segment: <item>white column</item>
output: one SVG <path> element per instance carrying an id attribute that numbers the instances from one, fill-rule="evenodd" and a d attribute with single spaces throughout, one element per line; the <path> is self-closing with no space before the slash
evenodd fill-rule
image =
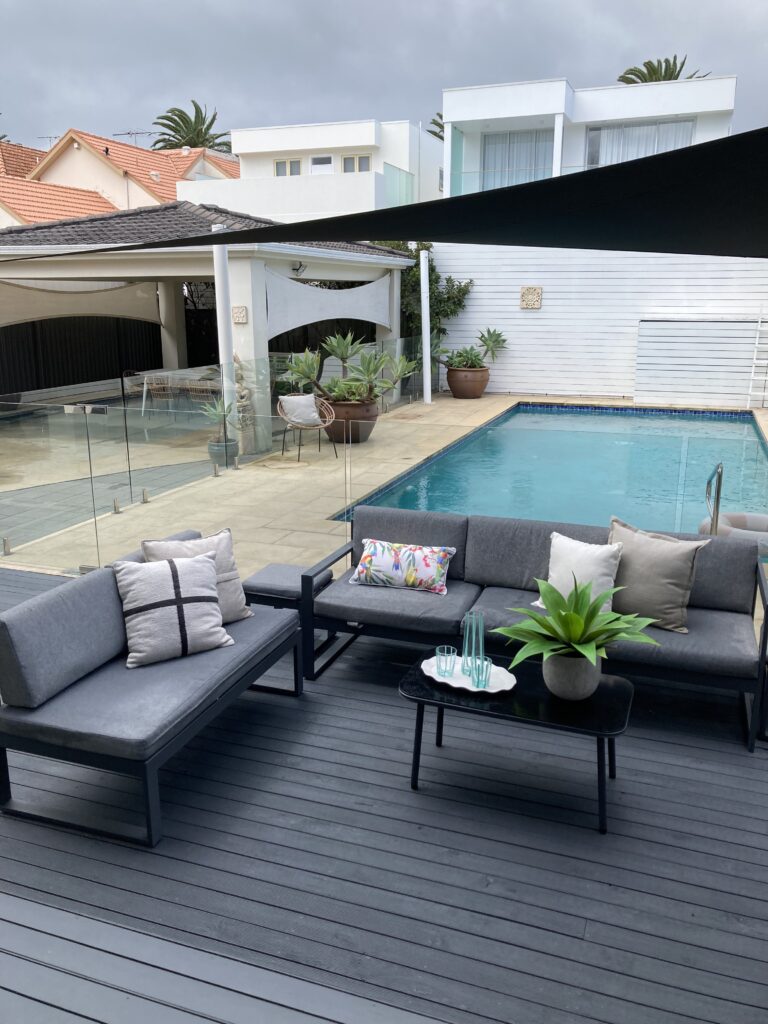
<path id="1" fill-rule="evenodd" d="M 164 369 L 175 369 L 188 366 L 187 353 L 184 297 L 181 282 L 172 280 L 157 282 L 159 309 L 161 324 L 161 336 L 162 364 Z"/>
<path id="2" fill-rule="evenodd" d="M 451 197 L 451 176 L 452 154 L 452 123 L 444 123 L 443 162 L 443 197 Z"/>
<path id="3" fill-rule="evenodd" d="M 267 451 L 271 446 L 271 400 L 267 316 L 265 264 L 263 259 L 254 258 L 250 253 L 234 252 L 230 264 L 231 302 L 245 322 L 232 323 L 233 354 L 239 358 L 244 385 L 251 391 L 251 406 L 256 419 L 255 443 L 257 451 Z"/>
<path id="4" fill-rule="evenodd" d="M 428 250 L 420 250 L 420 279 L 421 301 L 423 384 L 423 400 L 425 404 L 431 404 L 432 400 L 431 393 L 431 339 L 428 270 Z"/>
<path id="5" fill-rule="evenodd" d="M 554 117 L 554 138 L 552 168 L 552 177 L 560 176 L 562 172 L 562 151 L 563 145 L 564 115 L 561 113 L 556 113 Z"/>
<path id="6" fill-rule="evenodd" d="M 236 414 L 236 400 L 233 361 L 233 346 L 228 246 L 213 244 L 214 279 L 215 283 L 219 361 L 222 367 L 222 382 L 224 406 L 232 408 L 230 416 L 234 424 Z M 225 224 L 214 224 L 211 231 L 215 233 L 225 230 Z"/>

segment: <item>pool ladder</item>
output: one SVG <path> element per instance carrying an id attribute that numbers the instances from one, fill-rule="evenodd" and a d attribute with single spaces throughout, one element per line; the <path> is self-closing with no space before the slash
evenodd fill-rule
<path id="1" fill-rule="evenodd" d="M 716 535 L 718 531 L 723 475 L 723 463 L 719 462 L 714 468 L 708 477 L 706 485 L 705 498 L 710 518 L 710 535 Z"/>

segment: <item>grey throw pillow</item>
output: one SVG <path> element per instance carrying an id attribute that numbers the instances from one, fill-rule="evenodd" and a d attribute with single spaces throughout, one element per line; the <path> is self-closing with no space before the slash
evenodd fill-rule
<path id="1" fill-rule="evenodd" d="M 223 623 L 229 623 L 251 616 L 252 612 L 247 608 L 245 595 L 234 557 L 231 530 L 225 529 L 211 536 L 187 540 L 144 540 L 141 545 L 145 561 L 152 562 L 178 558 L 188 558 L 214 551 L 216 564 L 217 588 Z"/>
<path id="2" fill-rule="evenodd" d="M 233 640 L 223 628 L 217 592 L 215 556 L 210 552 L 195 557 L 145 563 L 117 562 L 113 566 L 123 607 L 129 653 L 126 664 L 129 669 L 233 644 Z"/>
<path id="3" fill-rule="evenodd" d="M 621 542 L 623 546 L 615 584 L 625 588 L 613 596 L 613 611 L 625 614 L 636 614 L 653 618 L 658 628 L 687 633 L 687 608 L 694 580 L 696 556 L 708 540 L 688 541 L 662 534 L 646 532 L 629 525 L 614 517 L 611 521 L 609 543 Z"/>
<path id="4" fill-rule="evenodd" d="M 305 395 L 288 395 L 281 398 L 282 406 L 287 417 L 291 422 L 299 426 L 320 426 L 322 421 L 318 412 L 315 396 L 311 394 Z"/>

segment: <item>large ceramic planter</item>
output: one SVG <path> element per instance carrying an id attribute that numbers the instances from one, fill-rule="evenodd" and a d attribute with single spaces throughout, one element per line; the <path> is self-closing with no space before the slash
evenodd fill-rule
<path id="1" fill-rule="evenodd" d="M 223 441 L 219 441 L 209 440 L 208 446 L 209 457 L 214 464 L 223 467 L 232 466 L 235 457 L 239 455 L 239 443 L 236 438 Z"/>
<path id="2" fill-rule="evenodd" d="M 594 693 L 599 684 L 602 670 L 601 659 L 597 659 L 596 665 L 592 665 L 585 657 L 568 657 L 555 655 L 543 662 L 542 669 L 545 684 L 552 694 L 562 699 L 575 701 L 586 699 Z"/>
<path id="3" fill-rule="evenodd" d="M 325 428 L 326 433 L 330 439 L 337 443 L 361 443 L 367 441 L 375 425 L 379 412 L 378 402 L 374 400 L 367 402 L 334 402 L 330 403 L 334 411 L 335 420 Z"/>
<path id="4" fill-rule="evenodd" d="M 476 399 L 481 398 L 489 381 L 489 371 L 488 367 L 462 369 L 448 368 L 446 374 L 448 386 L 454 398 L 461 399 Z"/>

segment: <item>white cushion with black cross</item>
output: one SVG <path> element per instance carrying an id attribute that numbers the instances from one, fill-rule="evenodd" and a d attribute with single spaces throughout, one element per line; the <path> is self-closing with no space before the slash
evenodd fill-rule
<path id="1" fill-rule="evenodd" d="M 222 615 L 218 600 L 215 552 L 208 552 L 191 558 L 180 558 L 148 563 L 116 562 L 113 566 L 123 607 L 129 653 L 126 664 L 129 669 L 234 644 L 233 640 L 222 626 Z"/>

